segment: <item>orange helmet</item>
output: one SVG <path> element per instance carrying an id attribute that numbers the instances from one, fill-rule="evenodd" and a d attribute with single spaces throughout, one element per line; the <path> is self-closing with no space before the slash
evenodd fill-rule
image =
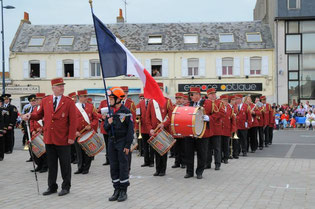
<path id="1" fill-rule="evenodd" d="M 110 89 L 110 93 L 109 96 L 116 97 L 120 99 L 123 99 L 125 96 L 125 94 L 123 90 L 119 87 L 113 87 Z"/>

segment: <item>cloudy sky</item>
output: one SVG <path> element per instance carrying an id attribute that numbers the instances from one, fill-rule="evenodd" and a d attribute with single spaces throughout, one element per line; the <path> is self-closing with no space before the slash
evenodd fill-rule
<path id="1" fill-rule="evenodd" d="M 249 21 L 253 20 L 253 10 L 255 6 L 256 0 L 127 0 L 127 23 L 154 23 L 177 22 L 214 22 L 237 21 Z M 11 5 L 17 8 L 13 10 L 4 10 L 5 34 L 5 53 L 7 58 L 9 53 L 9 46 L 19 25 L 25 11 L 29 13 L 31 23 L 35 25 L 40 24 L 92 24 L 90 8 L 87 0 L 4 0 L 4 5 Z M 104 23 L 115 23 L 119 8 L 122 8 L 124 13 L 124 5 L 123 0 L 93 0 L 94 12 Z M 6 63 L 9 61 L 6 59 Z"/>

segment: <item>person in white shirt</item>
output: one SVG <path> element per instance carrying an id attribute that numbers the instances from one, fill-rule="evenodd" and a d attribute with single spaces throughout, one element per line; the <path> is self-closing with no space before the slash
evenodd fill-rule
<path id="1" fill-rule="evenodd" d="M 314 130 L 315 126 L 315 111 L 312 113 L 311 109 L 310 112 L 309 110 L 306 116 L 306 128 L 310 128 L 309 127 L 311 123 Z"/>

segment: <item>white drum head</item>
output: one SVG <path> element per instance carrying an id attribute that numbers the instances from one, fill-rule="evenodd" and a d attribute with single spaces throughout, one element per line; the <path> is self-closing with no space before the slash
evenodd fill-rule
<path id="1" fill-rule="evenodd" d="M 79 143 L 86 140 L 87 139 L 93 134 L 93 131 L 90 131 L 81 136 L 78 140 Z"/>
<path id="2" fill-rule="evenodd" d="M 202 109 L 200 108 L 199 108 L 196 113 L 195 118 L 195 132 L 197 136 L 201 135 L 204 129 L 204 125 L 203 116 L 204 114 Z"/>

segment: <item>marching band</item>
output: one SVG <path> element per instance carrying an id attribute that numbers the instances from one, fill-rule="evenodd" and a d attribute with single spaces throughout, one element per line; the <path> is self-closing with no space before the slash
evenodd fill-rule
<path id="1" fill-rule="evenodd" d="M 129 176 L 132 150 L 137 148 L 144 158 L 144 162 L 141 167 L 155 167 L 156 172 L 152 176 L 166 176 L 167 154 L 172 147 L 175 158 L 172 168 L 186 168 L 186 174 L 183 178 L 191 178 L 196 174 L 197 179 L 201 179 L 205 169 L 210 169 L 214 158 L 215 170 L 220 170 L 221 163 L 228 164 L 229 159 L 238 159 L 240 154 L 246 157 L 249 150 L 253 153 L 271 145 L 274 122 L 274 112 L 270 104 L 266 103 L 266 96 L 256 97 L 253 104 L 251 97 L 242 94 L 230 95 L 222 95 L 217 99 L 216 89 L 210 87 L 204 96 L 199 87 L 191 87 L 188 93 L 179 92 L 175 94 L 175 103 L 166 97 L 165 105 L 161 106 L 157 101 L 144 97 L 144 93 L 139 95 L 139 102 L 137 106 L 128 96 L 129 88 L 125 86 L 110 88 L 109 101 L 102 100 L 97 110 L 89 99 L 87 90 L 82 90 L 63 96 L 65 82 L 60 78 L 51 80 L 53 95 L 46 96 L 44 92 L 28 96 L 30 104 L 26 105 L 21 116 L 24 124 L 22 128 L 24 134 L 23 141 L 28 148 L 27 131 L 31 133 L 31 159 L 36 163 L 37 167 L 34 172 L 48 172 L 48 189 L 42 195 L 48 195 L 57 192 L 58 185 L 56 183 L 59 159 L 63 181 L 60 196 L 69 194 L 71 185 L 71 162 L 77 164 L 78 170 L 73 174 L 87 174 L 95 155 L 105 149 L 105 165 L 110 165 L 111 174 L 114 192 L 109 201 L 123 201 L 127 199 L 127 188 L 129 184 Z M 16 107 L 9 103 L 11 95 L 5 94 L 0 98 L 0 161 L 4 160 L 4 153 L 12 153 L 14 142 L 14 135 L 13 130 L 18 113 Z M 197 155 L 197 166 L 194 172 L 194 161 L 195 151 Z M 163 93 L 164 91 L 163 83 L 157 83 Z M 104 138 L 98 137 L 98 129 Z M 24 125 L 29 122 L 30 130 Z M 135 141 L 135 146 L 131 145 Z"/>

